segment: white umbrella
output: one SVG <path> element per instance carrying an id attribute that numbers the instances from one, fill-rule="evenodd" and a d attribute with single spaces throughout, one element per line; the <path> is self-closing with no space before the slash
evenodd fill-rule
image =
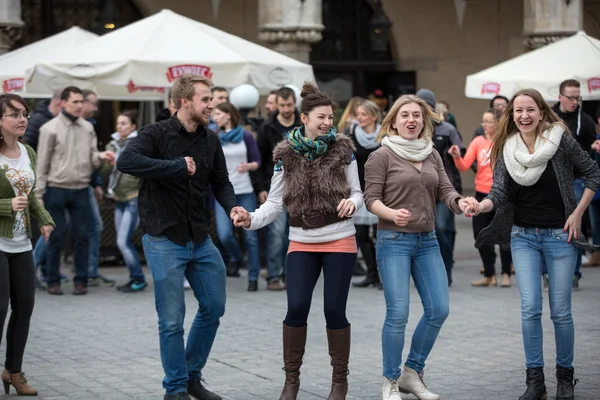
<path id="1" fill-rule="evenodd" d="M 0 82 L 1 84 L 0 93 L 12 92 L 20 95 L 24 97 L 37 98 L 51 97 L 52 91 L 45 91 L 38 93 L 22 93 L 27 69 L 33 67 L 36 63 L 44 60 L 48 60 L 60 53 L 66 48 L 75 47 L 82 44 L 87 43 L 97 38 L 99 36 L 76 26 L 62 32 L 23 47 L 0 56 Z"/>
<path id="2" fill-rule="evenodd" d="M 167 10 L 158 13 L 102 36 L 89 45 L 73 49 L 66 54 L 51 61 L 37 64 L 30 74 L 26 86 L 26 91 L 49 91 L 61 81 L 74 80 L 81 86 L 96 90 L 99 96 L 116 98 L 132 93 L 154 93 L 172 85 L 173 81 L 184 73 L 190 72 L 208 76 L 218 86 L 233 87 L 246 83 L 253 85 L 263 94 L 288 84 L 301 87 L 305 80 L 314 80 L 313 67 L 269 49 Z"/>
<path id="3" fill-rule="evenodd" d="M 593 100 L 600 99 L 600 41 L 587 35 L 582 31 L 577 34 L 506 61 L 472 75 L 466 76 L 465 95 L 471 98 L 489 99 L 499 94 L 509 98 L 520 89 L 533 88 L 539 91 L 547 101 L 558 100 L 559 84 L 566 79 L 577 79 L 581 84 L 581 95 L 584 100 Z"/>

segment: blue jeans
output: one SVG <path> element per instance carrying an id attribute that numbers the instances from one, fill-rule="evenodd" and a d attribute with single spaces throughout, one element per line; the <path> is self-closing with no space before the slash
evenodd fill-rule
<path id="1" fill-rule="evenodd" d="M 90 198 L 87 188 L 75 190 L 48 187 L 44 196 L 45 206 L 55 223 L 55 228 L 48 241 L 46 251 L 46 259 L 48 271 L 48 284 L 60 284 L 60 258 L 67 230 L 67 220 L 65 211 L 67 211 L 71 220 L 75 238 L 75 275 L 74 282 L 87 285 L 89 258 L 89 229 L 86 223 L 89 217 Z"/>
<path id="2" fill-rule="evenodd" d="M 444 265 L 447 272 L 451 271 L 453 267 L 453 248 L 454 250 L 453 238 L 455 230 L 455 217 L 453 212 L 442 202 L 437 202 L 436 206 L 435 229 L 440 250 Z"/>
<path id="3" fill-rule="evenodd" d="M 242 251 L 233 233 L 233 225 L 229 216 L 217 201 L 215 201 L 215 218 L 218 237 L 221 244 L 232 258 L 237 261 L 242 260 L 243 256 Z M 260 253 L 258 241 L 258 232 L 254 230 L 245 230 L 244 228 L 243 233 L 248 255 L 248 280 L 253 281 L 258 280 L 260 272 Z M 254 193 L 236 195 L 236 200 L 238 204 L 249 212 L 256 211 L 256 197 Z"/>
<path id="4" fill-rule="evenodd" d="M 90 187 L 88 188 L 89 196 L 89 218 L 88 222 L 89 234 L 88 232 L 89 240 L 89 269 L 88 274 L 89 278 L 97 278 L 99 275 L 98 269 L 99 265 L 100 243 L 103 229 L 103 221 L 100 212 L 98 203 L 94 193 L 94 188 Z"/>
<path id="5" fill-rule="evenodd" d="M 130 280 L 146 281 L 142 270 L 138 252 L 131 240 L 139 224 L 138 205 L 138 199 L 134 198 L 126 202 L 116 202 L 115 207 L 115 228 L 117 236 L 117 245 L 122 255 L 124 261 L 130 272 Z"/>
<path id="6" fill-rule="evenodd" d="M 268 281 L 278 281 L 282 272 L 287 275 L 287 252 L 289 245 L 289 234 L 288 215 L 285 206 L 283 212 L 271 224 L 267 225 L 267 238 L 268 242 L 267 247 L 267 257 Z"/>
<path id="7" fill-rule="evenodd" d="M 556 364 L 571 369 L 574 355 L 574 328 L 571 310 L 572 279 L 579 250 L 567 242 L 568 234 L 561 229 L 548 229 L 522 228 L 514 226 L 511 233 L 511 250 L 521 298 L 522 329 L 527 368 L 544 367 L 543 350 L 543 333 L 541 320 L 542 312 L 542 287 L 540 277 L 543 265 L 547 266 L 548 276 L 548 289 L 551 318 L 554 324 L 557 355 Z"/>
<path id="8" fill-rule="evenodd" d="M 44 238 L 44 236 L 40 236 L 37 241 L 34 247 L 33 251 L 33 255 L 35 268 L 41 267 L 42 271 L 43 271 L 44 275 L 47 275 L 46 266 L 46 254 L 47 244 Z"/>
<path id="9" fill-rule="evenodd" d="M 447 277 L 435 232 L 413 233 L 404 233 L 387 230 L 378 230 L 376 255 L 379 272 L 383 287 L 386 306 L 386 315 L 382 333 L 383 376 L 391 380 L 397 379 L 401 373 L 400 368 L 404 343 L 405 330 L 409 314 L 410 278 L 412 276 L 423 305 L 424 313 L 413 334 L 410 351 L 405 365 L 420 374 L 423 370 L 427 358 L 433 347 L 440 330 L 449 313 L 449 294 Z"/>
<path id="10" fill-rule="evenodd" d="M 600 200 L 595 201 L 591 202 L 589 208 L 588 208 L 592 230 L 593 245 L 600 245 Z"/>
<path id="11" fill-rule="evenodd" d="M 574 189 L 575 193 L 576 203 L 579 204 L 583 195 L 585 188 L 585 183 L 583 179 L 574 179 Z M 583 250 L 577 248 L 578 256 L 575 268 L 574 274 L 580 278 L 582 277 L 580 270 L 582 263 Z"/>
<path id="12" fill-rule="evenodd" d="M 225 311 L 226 283 L 226 269 L 220 254 L 210 239 L 196 245 L 190 241 L 185 247 L 177 245 L 164 236 L 151 236 L 146 234 L 143 238 L 143 246 L 147 262 L 154 279 L 155 305 L 158 316 L 160 353 L 165 376 L 163 386 L 169 395 L 187 391 L 188 380 L 198 380 L 209 356 L 221 318 Z M 198 302 L 198 309 L 188 335 L 187 346 L 184 346 L 184 321 L 186 308 L 183 283 L 184 277 L 188 280 Z"/>

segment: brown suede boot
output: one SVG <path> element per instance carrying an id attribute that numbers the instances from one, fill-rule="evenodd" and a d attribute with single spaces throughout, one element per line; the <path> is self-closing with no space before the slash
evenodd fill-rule
<path id="1" fill-rule="evenodd" d="M 495 275 L 491 277 L 484 277 L 478 280 L 470 282 L 472 286 L 482 287 L 489 286 L 497 286 L 497 279 Z"/>
<path id="2" fill-rule="evenodd" d="M 596 251 L 590 255 L 590 257 L 588 261 L 582 264 L 583 267 L 596 267 L 600 266 L 600 252 Z"/>
<path id="3" fill-rule="evenodd" d="M 351 342 L 351 329 L 349 325 L 346 329 L 334 330 L 327 329 L 327 334 L 331 364 L 333 368 L 332 379 L 332 385 L 328 400 L 345 400 L 348 390 L 348 382 L 347 377 L 349 373 L 348 366 Z"/>
<path id="4" fill-rule="evenodd" d="M 300 369 L 305 349 L 307 333 L 307 326 L 298 328 L 288 326 L 283 323 L 283 348 L 284 370 L 286 374 L 285 384 L 281 394 L 279 400 L 296 400 L 300 385 Z"/>
<path id="5" fill-rule="evenodd" d="M 15 389 L 18 395 L 23 396 L 37 396 L 38 394 L 37 390 L 28 385 L 27 380 L 24 373 L 22 372 L 14 374 L 10 374 L 5 368 L 2 373 L 2 379 L 4 387 L 5 393 L 6 394 L 10 393 L 9 392 L 11 384 Z"/>

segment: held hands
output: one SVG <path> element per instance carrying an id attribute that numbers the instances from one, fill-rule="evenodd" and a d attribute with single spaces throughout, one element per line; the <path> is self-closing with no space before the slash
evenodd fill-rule
<path id="1" fill-rule="evenodd" d="M 573 238 L 578 239 L 581 226 L 581 220 L 582 216 L 574 212 L 574 213 L 570 215 L 565 224 L 563 230 L 565 232 L 569 231 L 569 234 L 567 242 L 570 243 Z"/>
<path id="2" fill-rule="evenodd" d="M 102 186 L 97 186 L 95 187 L 94 188 L 94 194 L 98 203 L 99 203 L 103 200 L 104 196 L 104 192 Z"/>
<path id="3" fill-rule="evenodd" d="M 268 193 L 266 192 L 268 191 L 261 191 L 258 195 L 258 199 L 260 203 L 260 204 L 264 204 L 267 200 Z"/>
<path id="4" fill-rule="evenodd" d="M 354 204 L 351 200 L 347 199 L 342 199 L 335 210 L 338 211 L 338 216 L 339 218 L 350 217 L 354 214 L 355 210 L 355 208 Z"/>
<path id="5" fill-rule="evenodd" d="M 104 151 L 99 154 L 100 158 L 111 165 L 115 165 L 116 161 L 116 156 L 114 152 L 110 151 Z"/>
<path id="6" fill-rule="evenodd" d="M 251 218 L 250 213 L 240 206 L 235 206 L 231 211 L 230 217 L 236 227 L 242 227 L 246 229 L 250 228 L 251 222 Z"/>
<path id="7" fill-rule="evenodd" d="M 22 211 L 27 207 L 28 203 L 28 198 L 26 194 L 23 194 L 23 195 L 15 197 L 12 200 L 12 210 L 16 212 L 18 212 Z"/>
<path id="8" fill-rule="evenodd" d="M 48 242 L 50 235 L 53 232 L 54 228 L 52 225 L 44 225 L 40 227 L 40 230 L 41 234 L 44 238 L 46 243 Z"/>
<path id="9" fill-rule="evenodd" d="M 188 173 L 188 175 L 194 175 L 196 171 L 196 166 L 195 162 L 192 157 L 186 156 L 184 158 L 186 162 Z"/>
<path id="10" fill-rule="evenodd" d="M 461 157 L 461 153 L 460 148 L 456 145 L 452 145 L 448 151 L 448 152 L 453 158 L 457 158 Z"/>
<path id="11" fill-rule="evenodd" d="M 459 200 L 458 205 L 461 210 L 465 215 L 466 217 L 477 216 L 481 211 L 481 205 L 475 198 L 471 197 L 467 197 Z"/>
<path id="12" fill-rule="evenodd" d="M 390 216 L 390 220 L 396 224 L 398 226 L 402 227 L 406 226 L 409 222 L 412 216 L 411 212 L 407 210 L 402 208 L 403 209 L 396 210 L 392 210 L 392 212 Z"/>

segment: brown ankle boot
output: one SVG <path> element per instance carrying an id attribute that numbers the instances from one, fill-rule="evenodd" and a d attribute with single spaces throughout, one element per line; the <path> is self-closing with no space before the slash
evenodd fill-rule
<path id="1" fill-rule="evenodd" d="M 18 395 L 23 396 L 37 396 L 38 394 L 37 390 L 28 385 L 27 380 L 23 372 L 11 374 L 5 368 L 2 373 L 2 379 L 5 391 L 5 395 L 9 393 L 10 388 L 11 384 L 15 389 Z"/>
<path id="2" fill-rule="evenodd" d="M 351 329 L 349 325 L 347 328 L 339 330 L 331 330 L 327 329 L 327 334 L 331 364 L 333 368 L 332 379 L 332 385 L 328 400 L 345 400 L 348 390 L 348 385 L 347 376 L 349 372 L 348 368 L 351 340 Z"/>
<path id="3" fill-rule="evenodd" d="M 288 326 L 283 323 L 283 348 L 284 370 L 286 374 L 285 384 L 281 394 L 279 400 L 296 400 L 300 385 L 300 369 L 305 349 L 307 333 L 307 326 L 298 328 Z"/>
<path id="4" fill-rule="evenodd" d="M 588 261 L 582 264 L 583 267 L 595 267 L 600 266 L 600 252 L 597 251 L 597 252 L 592 253 Z"/>

